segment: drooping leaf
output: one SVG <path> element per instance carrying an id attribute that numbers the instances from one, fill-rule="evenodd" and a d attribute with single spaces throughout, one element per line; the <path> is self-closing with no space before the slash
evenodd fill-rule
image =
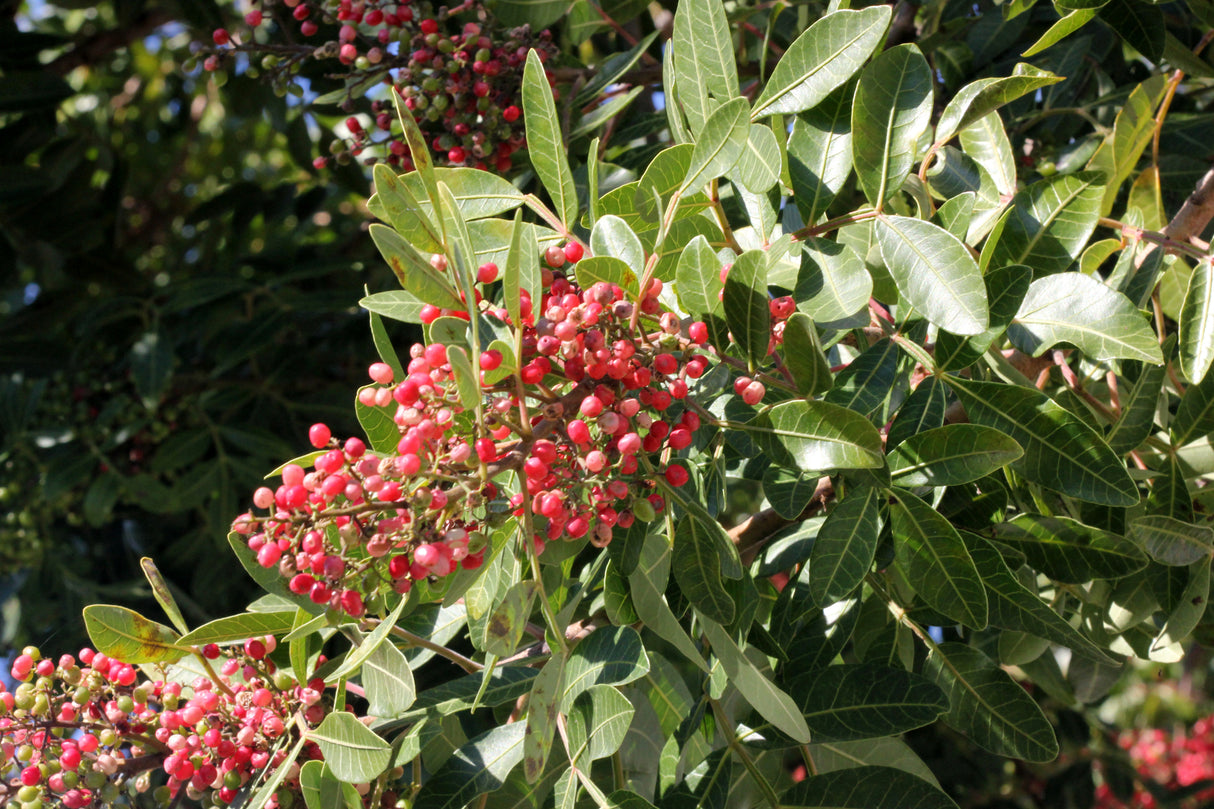
<path id="1" fill-rule="evenodd" d="M 556 213 L 568 227 L 575 223 L 578 211 L 576 188 L 562 137 L 551 88 L 545 75 L 543 65 L 533 49 L 528 54 L 522 85 L 523 114 L 530 158 L 540 180 L 552 201 Z"/>
<path id="2" fill-rule="evenodd" d="M 883 40 L 891 15 L 889 6 L 874 6 L 859 10 L 838 10 L 821 17 L 795 40 L 779 61 L 755 103 L 752 116 L 757 119 L 765 116 L 800 112 L 814 107 L 855 74 Z"/>
<path id="3" fill-rule="evenodd" d="M 678 5 L 674 18 L 670 51 L 676 90 L 672 96 L 667 86 L 668 106 L 676 99 L 686 116 L 692 135 L 698 137 L 717 105 L 739 96 L 736 58 L 724 7 L 713 0 L 687 0 Z"/>
<path id="4" fill-rule="evenodd" d="M 1187 567 L 1187 582 L 1176 603 L 1150 647 L 1152 654 L 1171 646 L 1177 646 L 1189 638 L 1190 634 L 1205 614 L 1210 592 L 1211 570 L 1211 557 L 1207 555 Z M 1173 660 L 1183 658 L 1184 650 L 1179 648 Z"/>
<path id="5" fill-rule="evenodd" d="M 267 634 L 278 635 L 290 632 L 293 627 L 295 609 L 265 613 L 244 613 L 214 620 L 180 637 L 177 643 L 182 646 L 201 646 L 211 643 L 229 643 Z"/>
<path id="6" fill-rule="evenodd" d="M 1136 378 L 1127 390 L 1123 387 L 1121 391 L 1121 416 L 1111 427 L 1105 438 L 1111 449 L 1119 455 L 1136 449 L 1153 431 L 1158 401 L 1167 372 L 1166 365 L 1143 365 Z"/>
<path id="7" fill-rule="evenodd" d="M 724 287 L 723 309 L 726 323 L 736 343 L 741 347 L 753 367 L 759 365 L 767 355 L 771 332 L 771 316 L 767 291 L 767 256 L 762 250 L 749 250 L 737 258 L 729 272 Z"/>
<path id="8" fill-rule="evenodd" d="M 841 770 L 877 766 L 899 769 L 939 788 L 938 782 L 930 769 L 906 743 L 896 736 L 855 742 L 830 742 L 810 745 L 809 750 L 820 775 Z"/>
<path id="9" fill-rule="evenodd" d="M 613 686 L 595 686 L 581 695 L 572 705 L 567 721 L 570 746 L 570 759 L 575 766 L 584 769 L 593 761 L 614 754 L 620 747 L 624 740 L 635 712 L 632 703 Z"/>
<path id="10" fill-rule="evenodd" d="M 963 151 L 985 169 L 1001 195 L 1011 195 L 1017 190 L 1017 177 L 1015 167 L 1015 159 L 1005 127 L 998 112 L 991 112 L 977 120 L 962 130 L 959 138 Z"/>
<path id="11" fill-rule="evenodd" d="M 900 189 L 913 164 L 919 138 L 930 122 L 933 80 L 930 67 L 916 45 L 906 44 L 893 47 L 876 57 L 861 73 L 852 111 L 853 156 L 859 183 L 870 203 L 879 209 L 886 200 Z"/>
<path id="12" fill-rule="evenodd" d="M 475 738 L 455 751 L 429 780 L 423 784 L 413 805 L 418 809 L 463 809 L 478 796 L 499 789 L 513 769 L 523 758 L 525 722 L 516 722 L 497 726 Z"/>
<path id="13" fill-rule="evenodd" d="M 1146 566 L 1147 558 L 1136 545 L 1119 536 L 1064 517 L 1051 517 L 1035 514 L 1023 514 L 1010 521 L 995 526 L 995 537 L 1001 542 L 1024 554 L 1030 566 L 1061 582 L 1080 584 L 1095 579 L 1117 579 Z"/>
<path id="14" fill-rule="evenodd" d="M 882 216 L 876 221 L 875 234 L 886 264 L 905 303 L 913 307 L 936 325 L 957 335 L 976 335 L 988 329 L 988 305 L 986 288 L 977 264 L 965 244 L 947 231 L 927 221 L 897 216 Z"/>
<path id="15" fill-rule="evenodd" d="M 936 685 L 922 677 L 902 669 L 868 663 L 832 665 L 821 671 L 808 672 L 791 680 L 786 687 L 800 707 L 815 743 L 861 740 L 896 735 L 932 722 L 949 707 L 944 695 Z"/>
<path id="16" fill-rule="evenodd" d="M 333 711 L 327 715 L 318 727 L 307 736 L 318 745 L 323 753 L 327 765 L 339 780 L 355 783 L 370 782 L 387 769 L 391 759 L 391 746 L 352 714 L 344 711 Z"/>
<path id="17" fill-rule="evenodd" d="M 1022 263 L 1032 268 L 1035 278 L 1064 271 L 1077 259 L 1089 240 L 1099 218 L 1104 190 L 1103 175 L 1079 171 L 1073 174 L 1056 176 L 1036 182 L 1016 194 L 1003 218 L 999 221 L 984 247 L 980 263 L 983 268 Z"/>
<path id="18" fill-rule="evenodd" d="M 1060 343 L 1071 343 L 1094 360 L 1133 359 L 1154 364 L 1163 364 L 1163 358 L 1158 341 L 1144 317 L 1128 298 L 1095 279 L 1079 273 L 1060 273 L 1036 279 L 1031 285 L 1019 310 L 1007 330 L 1008 336 L 1017 347 L 1032 356 L 1039 356 Z"/>
<path id="19" fill-rule="evenodd" d="M 735 685 L 742 696 L 762 717 L 799 744 L 810 741 L 810 731 L 795 702 L 766 677 L 744 653 L 724 629 L 711 620 L 702 619 L 701 626 L 717 658 L 723 667 L 731 683 Z"/>
<path id="20" fill-rule="evenodd" d="M 377 163 L 373 170 L 375 193 L 368 202 L 370 212 L 385 222 L 417 248 L 434 252 L 443 252 L 442 231 L 429 219 L 434 209 L 429 205 L 429 211 L 425 211 L 408 184 L 387 163 Z M 423 199 L 426 193 L 420 175 L 414 175 L 416 185 L 420 186 Z"/>
<path id="21" fill-rule="evenodd" d="M 179 647 L 180 635 L 170 628 L 146 618 L 134 611 L 117 605 L 92 604 L 84 608 L 83 615 L 86 630 L 95 650 L 111 658 L 132 665 L 147 663 L 173 663 L 185 656 L 189 650 Z"/>
<path id="22" fill-rule="evenodd" d="M 1018 63 L 1014 68 L 1011 76 L 980 79 L 966 85 L 954 95 L 941 114 L 936 126 L 935 141 L 940 142 L 948 140 L 955 134 L 989 113 L 1018 98 L 1046 86 L 1060 82 L 1065 78 L 1023 63 Z"/>
<path id="23" fill-rule="evenodd" d="M 402 613 L 406 604 L 406 600 L 402 599 L 384 619 L 373 630 L 360 640 L 357 647 L 349 652 L 340 665 L 327 678 L 327 682 L 335 682 L 340 678 L 351 675 L 359 669 L 362 665 L 376 650 L 379 646 L 386 642 L 391 630 Z"/>
<path id="24" fill-rule="evenodd" d="M 999 383 L 967 381 L 944 377 L 963 405 L 972 422 L 996 429 L 1012 437 L 1024 450 L 1022 458 L 1011 465 L 1029 480 L 1044 487 L 1089 502 L 1112 506 L 1132 506 L 1140 500 L 1137 487 L 1118 457 L 1090 427 L 1037 390 Z"/>
<path id="25" fill-rule="evenodd" d="M 996 429 L 972 424 L 951 424 L 911 435 L 889 452 L 888 461 L 893 484 L 906 487 L 925 486 L 947 486 L 973 482 L 1018 459 L 1024 452 L 1014 440 Z"/>
<path id="26" fill-rule="evenodd" d="M 717 538 L 723 531 L 715 531 L 690 515 L 686 515 L 676 523 L 673 542 L 672 569 L 683 593 L 703 614 L 724 625 L 732 623 L 736 613 L 735 604 L 725 589 L 721 573 L 721 553 L 727 553 L 732 547 L 727 536 Z M 728 547 L 724 549 L 720 547 L 722 540 Z"/>
<path id="27" fill-rule="evenodd" d="M 927 782 L 901 769 L 883 766 L 859 766 L 807 777 L 781 797 L 780 809 L 956 809 L 956 805 L 946 794 Z"/>
<path id="28" fill-rule="evenodd" d="M 630 627 L 604 627 L 595 631 L 578 643 L 571 653 L 565 668 L 565 684 L 563 696 L 560 700 L 561 709 L 567 711 L 580 694 L 597 685 L 623 685 L 644 676 L 649 669 L 649 660 L 639 634 Z"/>
<path id="29" fill-rule="evenodd" d="M 929 652 L 924 673 L 938 684 L 948 696 L 950 707 L 946 717 L 947 723 L 967 734 L 976 744 L 996 754 L 1038 762 L 1051 761 L 1058 755 L 1058 745 L 1052 727 L 1035 701 L 1004 671 L 977 649 L 958 643 L 944 643 Z"/>
<path id="30" fill-rule="evenodd" d="M 961 537 L 947 519 L 911 493 L 898 489 L 890 506 L 890 522 L 895 545 L 895 563 L 921 599 L 935 610 L 975 630 L 986 627 L 988 609 L 986 593 L 980 576 Z"/>
<path id="31" fill-rule="evenodd" d="M 557 731 L 558 716 L 565 687 L 566 659 L 564 655 L 556 654 L 546 663 L 534 681 L 528 699 L 527 728 L 524 738 L 524 773 L 528 783 L 535 783 L 544 769 Z"/>
<path id="32" fill-rule="evenodd" d="M 834 384 L 834 378 L 830 372 L 830 367 L 824 353 L 814 324 L 811 318 L 801 312 L 796 312 L 785 321 L 783 340 L 783 354 L 785 363 L 791 373 L 798 393 L 804 396 L 812 396 L 826 392 Z"/>
<path id="33" fill-rule="evenodd" d="M 1214 261 L 1198 261 L 1190 276 L 1181 309 L 1179 326 L 1180 336 L 1179 346 L 1181 367 L 1187 378 L 1193 383 L 1200 383 L 1206 376 L 1214 360 Z"/>
<path id="34" fill-rule="evenodd" d="M 514 654 L 526 630 L 526 625 L 529 618 L 537 591 L 536 582 L 529 580 L 523 580 L 511 585 L 506 591 L 505 595 L 495 609 L 491 611 L 485 624 L 484 649 L 487 653 L 501 657 L 505 657 Z"/>
<path id="35" fill-rule="evenodd" d="M 799 400 L 782 403 L 761 414 L 747 426 L 747 430 L 774 463 L 809 473 L 843 469 L 879 468 L 884 466 L 880 435 L 872 424 L 861 415 L 845 408 L 824 402 Z"/>

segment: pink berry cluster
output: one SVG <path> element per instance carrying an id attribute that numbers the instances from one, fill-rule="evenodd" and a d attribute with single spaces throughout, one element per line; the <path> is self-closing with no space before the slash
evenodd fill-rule
<path id="1" fill-rule="evenodd" d="M 111 805 L 153 790 L 158 804 L 167 804 L 181 792 L 195 801 L 207 794 L 215 804 L 226 805 L 236 799 L 239 790 L 258 774 L 281 764 L 286 754 L 280 738 L 298 733 L 321 722 L 327 710 L 322 698 L 325 685 L 319 678 L 302 685 L 267 658 L 277 645 L 274 636 L 248 639 L 228 656 L 214 643 L 198 651 L 220 667 L 213 679 L 200 676 L 187 685 L 175 680 L 149 680 L 135 667 L 89 648 L 51 660 L 30 646 L 14 659 L 10 673 L 18 684 L 11 693 L 0 687 L 0 769 L 16 774 L 13 797 L 23 806 L 62 806 L 68 809 Z M 296 773 L 289 773 L 277 806 L 292 803 L 289 793 L 299 791 Z M 319 748 L 309 752 L 319 758 Z"/>
<path id="2" fill-rule="evenodd" d="M 613 527 L 651 520 L 667 506 L 654 481 L 659 476 L 672 488 L 686 485 L 690 472 L 675 456 L 691 445 L 702 418 L 688 398 L 689 387 L 708 370 L 709 360 L 696 350 L 708 339 L 705 323 L 686 324 L 658 304 L 663 282 L 653 279 L 643 295 L 632 298 L 618 285 L 600 281 L 584 289 L 565 272 L 583 256 L 581 243 L 547 249 L 538 302 L 523 291 L 517 325 L 504 307 L 492 302 L 499 270 L 491 263 L 478 268 L 477 305 L 484 315 L 520 330 L 521 357 L 508 366 L 501 350 L 491 347 L 479 353 L 481 420 L 463 403 L 445 344 L 412 345 L 403 378 L 384 362 L 369 366 L 371 384 L 359 390 L 359 403 L 390 416 L 400 436 L 390 451 L 373 452 L 357 437 L 339 441 L 323 423 L 312 426 L 308 439 L 317 450 L 310 468 L 295 463 L 283 468 L 280 486 L 259 488 L 253 495 L 254 509 L 233 523 L 263 567 L 279 569 L 292 592 L 357 618 L 366 611 L 367 600 L 388 589 L 405 594 L 418 580 L 439 578 L 481 564 L 488 534 L 511 513 L 533 529 L 529 536 L 537 553 L 550 541 L 587 539 L 600 548 L 611 541 Z M 508 471 L 517 473 L 524 485 L 512 493 L 498 493 Z M 422 322 L 453 314 L 469 315 L 426 307 Z"/>
<path id="3" fill-rule="evenodd" d="M 525 144 L 519 97 L 524 62 L 533 47 L 545 62 L 557 52 L 549 30 L 534 33 L 526 26 L 506 30 L 497 25 L 479 0 L 469 0 L 454 7 L 436 6 L 427 1 L 282 0 L 281 8 L 254 5 L 244 18 L 249 30 L 242 37 L 222 28 L 212 32 L 214 47 L 203 62 L 205 70 L 218 71 L 234 53 L 267 51 L 260 66 L 278 76 L 289 76 L 306 59 L 334 60 L 357 84 L 364 76 L 394 87 L 416 119 L 440 164 L 475 167 L 505 173 L 512 168 L 511 155 Z M 407 171 L 413 167 L 390 101 L 370 100 L 371 126 L 354 114 L 345 121 L 350 140 L 334 141 L 328 153 L 313 160 L 317 168 L 359 157 L 369 164 L 382 159 Z M 277 42 L 259 45 L 253 31 L 273 19 L 281 27 L 294 26 L 305 41 L 327 36 L 326 42 L 283 52 Z M 351 96 L 343 107 L 353 112 L 355 99 Z"/>
<path id="4" fill-rule="evenodd" d="M 1139 774 L 1145 779 L 1161 786 L 1168 791 L 1180 790 L 1202 782 L 1214 782 L 1214 715 L 1197 719 L 1191 730 L 1169 733 L 1161 729 L 1126 730 L 1119 735 L 1118 745 L 1126 751 Z M 1095 806 L 1099 809 L 1155 809 L 1161 805 L 1155 795 L 1143 788 L 1138 787 L 1127 803 L 1118 799 L 1106 783 L 1097 786 Z M 1177 802 L 1167 804 L 1187 809 L 1208 806 L 1214 798 L 1214 786 L 1197 792 Z"/>

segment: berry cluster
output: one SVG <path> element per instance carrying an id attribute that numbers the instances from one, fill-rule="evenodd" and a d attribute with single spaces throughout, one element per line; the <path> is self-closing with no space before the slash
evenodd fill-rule
<path id="1" fill-rule="evenodd" d="M 1182 790 L 1204 782 L 1214 782 L 1214 715 L 1197 720 L 1190 731 L 1170 734 L 1161 729 L 1125 730 L 1118 739 L 1119 746 L 1126 751 L 1142 778 L 1157 785 L 1169 792 Z M 1144 788 L 1139 787 L 1126 803 L 1118 799 L 1106 783 L 1097 787 L 1095 806 L 1100 809 L 1154 809 L 1161 805 L 1156 795 Z M 1207 806 L 1214 798 L 1214 786 L 1195 792 L 1176 803 L 1166 804 L 1183 807 Z"/>
<path id="2" fill-rule="evenodd" d="M 390 451 L 373 452 L 357 437 L 338 442 L 324 424 L 313 425 L 308 438 L 317 450 L 308 469 L 299 463 L 286 466 L 279 487 L 254 492 L 254 509 L 233 523 L 263 567 L 277 567 L 294 593 L 357 617 L 367 609 L 367 600 L 388 589 L 404 594 L 418 581 L 478 566 L 491 529 L 513 515 L 525 525 L 537 553 L 550 541 L 586 539 L 601 548 L 611 541 L 613 527 L 651 520 L 667 506 L 654 481 L 660 475 L 672 488 L 686 484 L 690 473 L 674 456 L 691 445 L 702 416 L 687 401 L 689 386 L 706 372 L 709 360 L 695 350 L 708 339 L 704 323 L 685 324 L 658 305 L 663 283 L 655 278 L 640 299 L 631 299 L 619 285 L 598 281 L 584 289 L 562 272 L 582 257 L 580 243 L 546 250 L 540 301 L 523 291 L 517 325 L 506 310 L 480 294 L 496 292 L 497 267 L 490 263 L 478 269 L 478 305 L 483 314 L 516 329 L 521 353 L 517 360 L 492 347 L 479 353 L 480 418 L 462 398 L 446 345 L 412 345 L 403 379 L 385 362 L 369 366 L 370 385 L 360 390 L 359 403 L 391 416 L 400 437 Z M 498 492 L 510 472 L 525 484 L 508 496 Z M 469 315 L 426 307 L 421 320 L 430 323 L 443 315 Z"/>
<path id="3" fill-rule="evenodd" d="M 11 693 L 0 688 L 0 769 L 15 773 L 14 797 L 23 808 L 57 804 L 69 809 L 114 805 L 151 790 L 158 804 L 167 804 L 183 790 L 192 801 L 209 795 L 213 804 L 225 805 L 235 800 L 239 789 L 263 772 L 278 766 L 286 756 L 281 739 L 321 722 L 327 710 L 322 699 L 325 683 L 318 678 L 302 685 L 267 658 L 277 644 L 273 636 L 248 639 L 227 658 L 214 643 L 201 649 L 201 656 L 220 665 L 213 678 L 199 677 L 187 684 L 174 680 L 147 680 L 135 667 L 85 647 L 77 657 L 66 653 L 57 660 L 42 657 L 38 649 L 29 646 L 13 662 L 10 675 L 19 683 Z M 297 775 L 291 772 L 274 805 L 290 806 L 298 790 Z M 319 748 L 309 752 L 319 758 Z"/>
<path id="4" fill-rule="evenodd" d="M 477 0 L 470 0 L 452 8 L 432 6 L 427 0 L 416 2 L 282 0 L 282 9 L 265 2 L 244 16 L 248 29 L 242 37 L 222 28 L 212 32 L 213 48 L 202 64 L 207 71 L 220 71 L 237 52 L 264 53 L 260 66 L 279 82 L 288 82 L 308 58 L 336 62 L 351 86 L 367 88 L 387 84 L 395 88 L 415 117 L 441 165 L 478 167 L 504 173 L 512 168 L 511 154 L 524 146 L 525 136 L 518 99 L 525 59 L 533 47 L 545 62 L 557 52 L 547 29 L 534 34 L 528 26 L 500 29 Z M 314 159 L 317 168 L 359 157 L 369 164 L 381 159 L 410 171 L 412 164 L 389 100 L 370 101 L 370 126 L 355 114 L 345 120 L 350 139 L 333 141 L 328 154 Z M 274 24 L 281 30 L 293 26 L 305 40 L 325 39 L 324 43 L 291 49 L 256 34 Z M 352 113 L 355 99 L 351 94 L 342 107 Z"/>

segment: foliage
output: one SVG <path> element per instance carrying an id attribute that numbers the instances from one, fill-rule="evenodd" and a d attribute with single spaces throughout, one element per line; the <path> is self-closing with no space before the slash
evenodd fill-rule
<path id="1" fill-rule="evenodd" d="M 191 628 L 154 566 L 144 569 L 172 628 L 117 606 L 92 606 L 84 614 L 96 652 L 53 660 L 30 648 L 13 665 L 21 686 L 4 698 L 21 803 L 56 800 L 70 807 L 145 795 L 253 805 L 572 806 L 958 806 L 1000 793 L 1018 805 L 1090 805 L 1134 782 L 1094 709 L 1133 659 L 1175 663 L 1211 632 L 1206 613 L 1214 537 L 1207 514 L 1214 348 L 1208 230 L 1214 177 L 1182 144 L 1208 142 L 1206 9 L 1121 1 L 1085 7 L 932 5 L 838 9 L 729 6 L 694 0 L 629 24 L 655 27 L 595 90 L 639 99 L 657 78 L 635 60 L 660 62 L 662 115 L 621 104 L 608 124 L 596 94 L 578 111 L 534 50 L 526 58 L 520 95 L 531 171 L 513 179 L 435 163 L 408 107 L 392 96 L 416 172 L 374 166 L 370 237 L 403 288 L 364 297 L 379 355 L 354 404 L 366 440 L 313 424 L 307 453 L 279 467 L 232 525 L 230 548 L 266 593 L 244 612 Z M 499 3 L 494 13 L 557 28 L 566 45 L 597 36 L 591 3 Z M 399 353 L 381 319 L 421 324 L 424 340 Z M 81 718 L 103 730 L 84 745 L 47 731 Z M 736 520 L 736 492 L 753 492 L 758 507 Z M 631 38 L 622 7 L 610 30 Z"/>

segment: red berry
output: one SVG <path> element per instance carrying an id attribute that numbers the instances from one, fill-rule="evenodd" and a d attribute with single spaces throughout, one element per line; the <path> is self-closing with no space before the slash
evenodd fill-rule
<path id="1" fill-rule="evenodd" d="M 267 651 L 265 643 L 259 639 L 247 639 L 244 644 L 244 653 L 254 660 L 259 660 L 265 657 Z"/>
<path id="2" fill-rule="evenodd" d="M 483 462 L 488 463 L 497 459 L 497 450 L 495 442 L 489 438 L 481 438 L 476 440 L 475 445 L 475 450 L 479 459 Z"/>
<path id="3" fill-rule="evenodd" d="M 493 261 L 482 265 L 478 268 L 477 279 L 479 283 L 486 284 L 491 283 L 496 280 L 499 270 L 498 266 Z"/>
<path id="4" fill-rule="evenodd" d="M 566 262 L 566 258 L 564 250 L 558 246 L 552 245 L 545 252 L 545 260 L 550 268 L 557 269 L 563 266 Z"/>
<path id="5" fill-rule="evenodd" d="M 520 117 L 521 111 L 516 105 L 511 105 L 502 110 L 502 119 L 509 123 L 512 123 Z"/>
<path id="6" fill-rule="evenodd" d="M 749 405 L 757 405 L 763 398 L 765 394 L 765 387 L 761 382 L 753 381 L 748 384 L 741 394 L 743 401 Z"/>
<path id="7" fill-rule="evenodd" d="M 261 10 L 255 9 L 245 14 L 245 22 L 251 27 L 256 27 L 260 26 L 263 20 L 263 14 Z"/>
<path id="8" fill-rule="evenodd" d="M 480 354 L 480 366 L 483 371 L 492 371 L 497 369 L 501 365 L 503 358 L 502 353 L 496 349 L 491 349 Z"/>
<path id="9" fill-rule="evenodd" d="M 680 487 L 686 484 L 689 479 L 689 473 L 683 466 L 675 464 L 668 467 L 665 472 L 665 478 L 670 485 L 676 487 Z"/>
<path id="10" fill-rule="evenodd" d="M 311 444 L 317 448 L 322 448 L 328 445 L 331 438 L 331 432 L 327 425 L 322 423 L 318 423 L 311 426 L 309 430 L 309 439 Z"/>
<path id="11" fill-rule="evenodd" d="M 437 33 L 438 29 L 438 23 L 434 18 L 421 20 L 419 24 L 419 29 L 421 33 L 427 35 Z"/>
<path id="12" fill-rule="evenodd" d="M 584 248 L 579 242 L 568 242 L 564 248 L 565 259 L 570 263 L 575 263 L 581 260 L 584 254 Z"/>
<path id="13" fill-rule="evenodd" d="M 431 304 L 424 304 L 420 311 L 420 319 L 423 324 L 427 325 L 431 324 L 441 316 L 442 310 L 438 307 Z"/>
<path id="14" fill-rule="evenodd" d="M 215 44 L 220 46 L 227 45 L 230 41 L 230 36 L 226 29 L 220 28 L 213 31 L 213 40 Z"/>

